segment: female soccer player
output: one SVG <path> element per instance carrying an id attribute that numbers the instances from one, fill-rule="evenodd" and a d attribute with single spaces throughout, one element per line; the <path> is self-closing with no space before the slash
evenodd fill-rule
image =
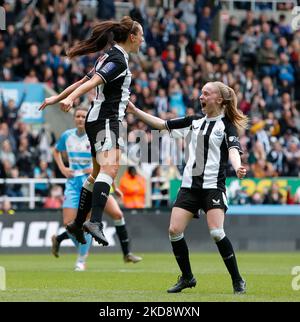
<path id="1" fill-rule="evenodd" d="M 168 129 L 172 135 L 176 135 L 176 129 L 188 128 L 190 137 L 188 159 L 184 170 L 181 188 L 172 210 L 169 229 L 169 235 L 175 257 L 182 274 L 177 283 L 167 291 L 171 293 L 180 292 L 184 289 L 196 286 L 196 280 L 193 275 L 190 264 L 188 247 L 184 238 L 184 231 L 191 219 L 202 209 L 205 213 L 210 234 L 217 246 L 232 279 L 234 293 L 245 293 L 246 284 L 239 272 L 235 255 L 231 242 L 225 234 L 223 226 L 227 203 L 225 191 L 226 166 L 229 158 L 238 178 L 243 179 L 246 174 L 246 169 L 242 166 L 240 157 L 241 149 L 237 131 L 247 127 L 247 117 L 237 109 L 237 96 L 231 88 L 220 82 L 208 82 L 202 89 L 200 100 L 205 117 L 191 116 L 166 121 L 141 111 L 129 102 L 127 110 L 149 125 L 159 130 Z"/>
<path id="2" fill-rule="evenodd" d="M 67 112 L 71 109 L 75 100 L 95 87 L 98 93 L 92 103 L 87 116 L 85 128 L 90 142 L 93 161 L 93 172 L 83 185 L 80 197 L 80 204 L 75 221 L 67 226 L 67 230 L 74 235 L 79 242 L 85 243 L 82 228 L 91 234 L 99 244 L 109 245 L 103 233 L 102 216 L 110 191 L 111 186 L 118 172 L 122 141 L 120 137 L 120 129 L 129 97 L 129 88 L 131 81 L 131 75 L 128 65 L 128 52 L 137 53 L 143 41 L 143 29 L 139 23 L 126 16 L 120 22 L 112 21 L 104 21 L 99 23 L 94 27 L 90 38 L 80 42 L 70 49 L 68 54 L 70 58 L 100 51 L 111 46 L 105 54 L 100 56 L 91 72 L 78 82 L 70 86 L 59 95 L 46 99 L 39 109 L 42 110 L 48 105 L 60 102 L 61 109 Z M 92 203 L 91 219 L 86 221 L 86 209 L 90 209 Z M 92 178 L 96 179 L 94 184 Z"/>
<path id="3" fill-rule="evenodd" d="M 85 131 L 85 122 L 88 110 L 84 107 L 79 106 L 75 110 L 74 116 L 75 128 L 66 131 L 62 134 L 55 147 L 54 152 L 54 158 L 62 174 L 68 179 L 66 183 L 64 195 L 65 199 L 63 205 L 63 220 L 65 226 L 75 219 L 79 203 L 80 192 L 83 184 L 86 180 L 92 170 L 91 155 L 91 151 L 89 141 Z M 135 263 L 139 262 L 142 258 L 130 253 L 129 240 L 124 218 L 120 208 L 113 196 L 109 196 L 105 209 L 105 211 L 114 221 L 118 238 L 119 238 L 125 262 L 131 262 Z M 71 238 L 78 250 L 78 256 L 75 267 L 75 271 L 84 271 L 86 267 L 86 260 L 92 240 L 92 235 L 85 233 L 85 244 L 80 243 L 71 235 L 65 232 L 57 236 L 52 236 L 52 252 L 55 257 L 58 257 L 60 244 L 64 239 Z M 63 152 L 67 154 L 69 167 L 66 167 L 62 157 Z M 114 190 L 117 195 L 122 195 L 118 188 Z"/>

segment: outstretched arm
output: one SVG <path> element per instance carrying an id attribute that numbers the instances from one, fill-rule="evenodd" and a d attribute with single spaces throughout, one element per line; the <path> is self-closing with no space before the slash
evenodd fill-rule
<path id="1" fill-rule="evenodd" d="M 86 82 L 88 81 L 88 79 L 87 77 L 83 77 L 82 79 L 76 82 L 68 87 L 62 92 L 58 95 L 56 95 L 46 98 L 42 104 L 39 108 L 39 110 L 44 110 L 48 105 L 52 105 L 55 104 L 64 99 L 74 91 L 80 86 Z"/>
<path id="2" fill-rule="evenodd" d="M 87 81 L 79 86 L 79 87 L 64 99 L 60 102 L 60 107 L 63 111 L 68 112 L 73 106 L 74 101 L 81 96 L 85 94 L 97 86 L 104 83 L 104 81 L 99 75 L 95 74 L 92 78 Z"/>
<path id="3" fill-rule="evenodd" d="M 161 130 L 167 129 L 166 126 L 165 122 L 163 119 L 156 117 L 141 110 L 136 107 L 130 100 L 127 106 L 127 112 L 134 114 L 134 115 L 145 123 L 156 129 Z"/>

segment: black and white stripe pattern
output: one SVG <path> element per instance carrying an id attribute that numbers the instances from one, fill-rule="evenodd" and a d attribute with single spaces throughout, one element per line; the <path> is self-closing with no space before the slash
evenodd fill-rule
<path id="1" fill-rule="evenodd" d="M 89 111 L 87 118 L 87 122 L 97 121 L 99 119 L 117 119 L 121 121 L 123 120 L 125 114 L 125 110 L 128 103 L 130 93 L 129 91 L 129 87 L 131 83 L 131 73 L 128 66 L 128 55 L 121 46 L 115 45 L 107 53 L 97 60 L 94 68 L 85 77 L 91 78 L 95 73 L 103 79 L 104 83 L 96 87 L 96 98 L 94 99 Z"/>
<path id="2" fill-rule="evenodd" d="M 241 152 L 237 131 L 233 124 L 223 115 L 212 118 L 200 118 L 196 116 L 191 116 L 179 119 L 166 121 L 167 128 L 172 132 L 175 130 L 177 135 L 179 133 L 175 129 L 185 128 L 189 129 L 188 152 L 187 162 L 183 173 L 182 188 L 205 189 L 217 189 L 225 191 L 225 186 L 226 170 L 228 159 L 229 149 L 236 148 Z"/>

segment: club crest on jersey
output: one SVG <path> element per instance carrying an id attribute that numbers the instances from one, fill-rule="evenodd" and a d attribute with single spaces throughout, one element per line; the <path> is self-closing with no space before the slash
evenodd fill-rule
<path id="1" fill-rule="evenodd" d="M 214 135 L 218 137 L 222 137 L 223 135 L 223 131 L 220 129 L 218 129 L 214 131 Z"/>

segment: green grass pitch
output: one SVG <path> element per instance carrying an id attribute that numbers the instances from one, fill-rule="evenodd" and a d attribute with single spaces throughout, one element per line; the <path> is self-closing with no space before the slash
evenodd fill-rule
<path id="1" fill-rule="evenodd" d="M 296 277 L 291 274 L 293 266 L 300 266 L 300 253 L 241 253 L 237 255 L 241 273 L 247 281 L 247 295 L 233 295 L 230 278 L 218 253 L 190 253 L 193 271 L 198 283 L 195 288 L 185 290 L 178 294 L 167 294 L 166 289 L 175 283 L 179 273 L 172 253 L 144 253 L 142 262 L 135 264 L 124 264 L 120 254 L 91 254 L 88 260 L 88 270 L 84 272 L 73 272 L 75 254 L 63 254 L 57 259 L 49 255 L 0 255 L 0 265 L 6 268 L 6 291 L 0 291 L 0 302 L 11 301 L 49 301 L 128 302 L 166 302 L 239 301 L 243 302 L 254 301 L 300 301 L 300 291 L 292 290 L 292 280 Z"/>

